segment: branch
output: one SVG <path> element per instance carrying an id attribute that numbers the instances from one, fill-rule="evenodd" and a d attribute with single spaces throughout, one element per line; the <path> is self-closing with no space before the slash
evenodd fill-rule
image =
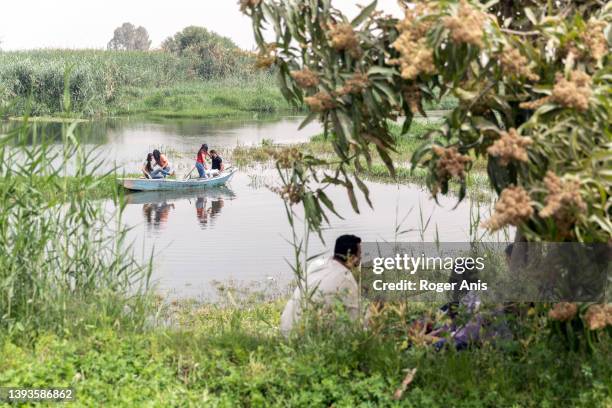
<path id="1" fill-rule="evenodd" d="M 523 36 L 539 35 L 542 34 L 538 31 L 521 31 L 504 28 L 501 28 L 501 31 L 505 33 Z"/>

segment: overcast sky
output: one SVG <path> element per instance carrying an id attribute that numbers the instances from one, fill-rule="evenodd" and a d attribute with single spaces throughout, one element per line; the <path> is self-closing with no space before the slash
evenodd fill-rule
<path id="1" fill-rule="evenodd" d="M 0 48 L 4 50 L 47 48 L 104 48 L 112 36 L 115 28 L 126 22 L 144 26 L 148 31 L 154 48 L 159 46 L 164 39 L 185 27 L 191 25 L 199 25 L 231 38 L 242 48 L 251 49 L 254 45 L 249 18 L 240 13 L 236 0 L 172 0 L 168 1 L 150 0 L 11 0 L 3 2 L 0 17 Z M 356 1 L 346 0 L 334 0 L 333 4 L 351 15 L 356 15 L 356 4 L 369 4 L 369 0 Z M 394 14 L 398 13 L 399 9 L 395 0 L 378 0 L 379 8 Z"/>

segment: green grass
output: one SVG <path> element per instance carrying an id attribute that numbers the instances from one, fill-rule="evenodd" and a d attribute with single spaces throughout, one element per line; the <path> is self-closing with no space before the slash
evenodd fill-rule
<path id="1" fill-rule="evenodd" d="M 0 52 L 0 109 L 5 116 L 19 117 L 27 113 L 39 117 L 97 117 L 111 115 L 146 113 L 158 117 L 181 118 L 206 118 L 238 115 L 248 112 L 264 112 L 268 113 L 289 110 L 272 76 L 264 72 L 242 70 L 240 75 L 203 81 L 193 70 L 192 60 L 160 51 L 140 52 L 85 50 L 39 50 L 35 51 Z M 63 93 L 68 84 L 68 94 Z"/>
<path id="2" fill-rule="evenodd" d="M 495 347 L 490 345 L 459 352 L 451 350 L 436 352 L 425 346 L 407 346 L 405 335 L 377 336 L 359 331 L 312 334 L 287 342 L 276 331 L 283 302 L 273 302 L 224 307 L 191 303 L 174 307 L 175 326 L 168 328 L 159 327 L 141 332 L 126 331 L 97 327 L 79 335 L 41 334 L 29 345 L 0 338 L 0 386 L 42 387 L 51 385 L 75 387 L 78 406 L 227 406 L 288 406 L 321 407 L 335 406 L 482 407 L 605 406 L 612 402 L 612 363 L 609 336 L 605 334 L 592 355 L 564 350 L 559 344 L 548 340 L 548 331 L 537 314 L 520 322 L 529 335 Z M 392 400 L 394 392 L 401 382 L 407 368 L 417 368 L 417 373 L 401 401 Z M 422 313 L 423 308 L 415 306 L 414 314 Z"/>
<path id="3" fill-rule="evenodd" d="M 276 86 L 273 78 L 263 74 L 249 81 L 243 81 L 231 78 L 206 82 L 196 81 L 182 83 L 160 88 L 130 88 L 112 105 L 112 113 L 119 115 L 144 113 L 150 116 L 168 118 L 216 118 L 257 113 L 276 113 L 290 110 L 290 106 L 286 103 Z"/>

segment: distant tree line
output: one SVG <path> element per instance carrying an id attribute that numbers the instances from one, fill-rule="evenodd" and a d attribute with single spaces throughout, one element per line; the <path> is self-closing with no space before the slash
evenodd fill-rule
<path id="1" fill-rule="evenodd" d="M 165 39 L 161 46 L 162 50 L 188 61 L 188 74 L 193 77 L 208 79 L 233 75 L 244 76 L 254 71 L 254 55 L 241 49 L 229 38 L 210 31 L 203 27 L 189 26 L 172 36 Z M 109 50 L 146 51 L 150 49 L 151 43 L 147 30 L 141 26 L 137 27 L 128 22 L 115 29 L 113 37 L 109 42 L 107 47 Z"/>

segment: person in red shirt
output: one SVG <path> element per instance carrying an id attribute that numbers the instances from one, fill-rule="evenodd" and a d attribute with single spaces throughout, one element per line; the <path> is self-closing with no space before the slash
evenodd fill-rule
<path id="1" fill-rule="evenodd" d="M 198 171 L 200 179 L 206 176 L 206 159 L 209 155 L 208 149 L 208 145 L 203 143 L 197 154 L 196 158 L 196 162 L 195 166 Z"/>

